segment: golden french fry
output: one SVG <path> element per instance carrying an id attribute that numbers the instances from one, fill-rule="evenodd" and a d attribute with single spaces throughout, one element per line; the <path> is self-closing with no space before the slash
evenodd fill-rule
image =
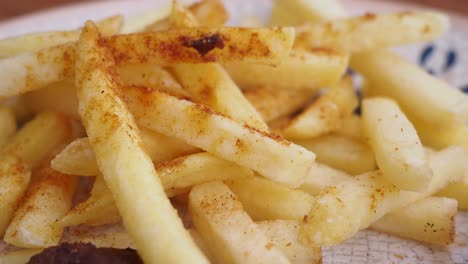
<path id="1" fill-rule="evenodd" d="M 38 90 L 32 91 L 23 95 L 24 99 L 30 110 L 34 113 L 39 113 L 45 111 L 51 111 L 63 113 L 74 117 L 78 117 L 78 102 L 76 96 L 76 90 L 73 83 L 73 80 L 69 79 L 52 84 L 44 88 Z"/>
<path id="2" fill-rule="evenodd" d="M 344 171 L 352 175 L 356 175 L 376 169 L 376 164 L 374 154 L 370 148 L 363 141 L 350 138 L 337 134 L 328 135 L 316 138 L 304 140 L 294 140 L 294 142 L 317 154 L 317 161 Z"/>
<path id="3" fill-rule="evenodd" d="M 63 228 L 55 222 L 62 217 L 71 207 L 73 195 L 75 190 L 76 182 L 76 178 L 69 175 L 67 176 L 53 170 L 48 165 L 39 171 L 35 176 L 32 184 L 15 213 L 13 218 L 6 231 L 4 239 L 7 243 L 20 247 L 27 248 L 43 248 L 57 245 L 62 237 Z"/>
<path id="4" fill-rule="evenodd" d="M 420 120 L 425 123 L 440 127 L 447 126 L 451 126 L 457 123 L 461 124 L 468 120 L 468 96 L 464 94 L 459 90 L 451 87 L 443 81 L 431 75 L 424 70 L 389 51 L 383 50 L 377 50 L 364 53 L 354 54 L 351 61 L 351 67 L 358 72 L 362 74 L 372 84 L 369 88 L 369 92 L 376 96 L 386 96 L 396 100 L 405 113 L 409 116 L 411 120 L 416 119 Z M 431 111 L 426 111 L 427 106 L 431 106 Z"/>
<path id="5" fill-rule="evenodd" d="M 387 214 L 379 220 L 371 225 L 371 229 L 382 232 L 426 242 L 434 244 L 447 245 L 453 242 L 455 237 L 455 216 L 457 212 L 457 204 L 456 200 L 447 198 L 431 197 L 420 200 L 406 207 Z"/>
<path id="6" fill-rule="evenodd" d="M 177 98 L 155 90 L 150 92 L 139 89 L 128 89 L 124 95 L 130 109 L 141 126 L 149 128 L 162 134 L 174 136 L 194 146 L 199 147 L 212 154 L 259 172 L 263 176 L 290 186 L 298 186 L 309 169 L 315 157 L 313 153 L 297 145 L 290 143 L 277 135 L 260 131 L 246 125 L 239 124 L 221 115 L 215 113 L 208 107 Z"/>
<path id="7" fill-rule="evenodd" d="M 207 263 L 206 259 L 196 247 L 171 204 L 166 196 L 149 157 L 142 148 L 142 142 L 135 121 L 116 91 L 123 87 L 116 73 L 115 65 L 110 52 L 105 46 L 98 44 L 103 41 L 96 27 L 91 22 L 87 22 L 83 30 L 77 46 L 76 81 L 79 103 L 79 113 L 82 118 L 92 146 L 96 154 L 97 162 L 103 174 L 106 183 L 113 195 L 125 226 L 134 241 L 143 260 L 149 263 L 167 262 L 180 263 Z M 153 236 L 159 237 L 156 241 Z"/>
<path id="8" fill-rule="evenodd" d="M 306 177 L 304 183 L 298 188 L 310 194 L 315 196 L 319 194 L 321 190 L 322 190 L 329 186 L 333 186 L 337 185 L 342 182 L 348 180 L 351 176 L 345 172 L 326 165 L 318 162 L 316 162 L 311 169 L 309 173 Z"/>
<path id="9" fill-rule="evenodd" d="M 122 29 L 122 33 L 125 34 L 140 32 L 144 32 L 153 31 L 150 27 L 159 23 L 162 21 L 166 21 L 171 12 L 171 6 L 168 5 L 162 8 L 158 8 L 154 10 L 151 10 L 145 13 L 137 15 L 128 19 L 126 19 L 124 25 Z"/>
<path id="10" fill-rule="evenodd" d="M 468 210 L 468 196 L 466 195 L 468 190 L 468 183 L 461 181 L 462 182 L 451 183 L 436 194 L 437 196 L 446 197 L 448 197 L 457 200 L 458 204 L 458 208 L 466 210 L 467 208 Z"/>
<path id="11" fill-rule="evenodd" d="M 300 220 L 308 213 L 313 202 L 313 197 L 304 191 L 292 189 L 282 185 L 260 177 L 250 177 L 246 178 L 227 180 L 225 182 L 240 201 L 248 214 L 256 221 L 263 220 L 289 219 Z"/>
<path id="12" fill-rule="evenodd" d="M 364 136 L 363 137 L 362 126 L 362 121 L 360 116 L 353 114 L 343 119 L 342 124 L 342 126 L 335 132 L 337 133 L 345 136 L 351 138 L 359 140 L 363 140 Z"/>
<path id="13" fill-rule="evenodd" d="M 223 63 L 223 65 L 234 80 L 242 89 L 254 88 L 262 85 L 274 88 L 283 89 L 312 89 L 315 91 L 320 87 L 332 85 L 336 83 L 343 75 L 348 64 L 348 55 L 342 52 L 324 48 L 325 49 L 307 50 L 292 50 L 287 58 L 284 58 L 281 63 L 275 67 L 256 63 L 238 62 L 231 62 Z"/>
<path id="14" fill-rule="evenodd" d="M 368 98 L 362 101 L 362 121 L 364 134 L 372 149 L 375 155 L 378 166 L 387 180 L 401 189 L 416 191 L 422 191 L 427 188 L 432 177 L 432 172 L 428 165 L 427 158 L 417 132 L 412 124 L 401 110 L 396 102 L 388 98 Z"/>
<path id="15" fill-rule="evenodd" d="M 452 146 L 460 146 L 468 150 L 468 137 L 465 135 L 468 135 L 468 125 L 464 124 L 456 124 L 444 126 L 439 126 L 420 121 L 414 118 L 411 119 L 411 120 L 415 127 L 423 143 L 424 144 L 437 149 L 441 149 Z"/>
<path id="16" fill-rule="evenodd" d="M 406 206 L 419 200 L 434 194 L 452 182 L 456 182 L 463 178 L 466 171 L 466 154 L 462 148 L 452 147 L 429 156 L 429 164 L 434 173 L 430 186 L 424 193 L 420 193 L 400 190 L 384 178 L 382 172 L 378 171 L 370 172 L 342 182 L 336 185 L 325 188 L 315 200 L 308 215 L 304 220 L 299 240 L 308 245 L 335 245 L 349 238 L 360 230 L 368 227 L 387 213 Z"/>
<path id="17" fill-rule="evenodd" d="M 333 19 L 345 17 L 347 16 L 345 10 L 337 0 L 312 0 L 314 1 L 306 0 L 278 0 L 274 2 L 274 6 L 272 12 L 271 25 L 300 25 L 306 22 L 312 22 L 321 21 L 325 19 Z"/>
<path id="18" fill-rule="evenodd" d="M 301 113 L 292 119 L 292 120 L 282 131 L 282 135 L 287 138 L 296 138 L 301 139 L 312 138 L 327 134 L 336 131 L 342 126 L 343 120 L 352 114 L 354 110 L 358 105 L 358 99 L 355 93 L 351 78 L 350 77 L 346 77 L 328 91 L 322 95 L 312 104 Z"/>
<path id="19" fill-rule="evenodd" d="M 449 28 L 449 22 L 448 17 L 440 13 L 430 12 L 404 12 L 382 15 L 369 14 L 369 13 L 356 17 L 346 18 L 301 26 L 296 29 L 298 31 L 295 43 L 295 48 L 313 48 L 328 47 L 343 50 L 352 53 L 357 53 L 376 49 L 432 40 L 438 37 Z"/>
<path id="20" fill-rule="evenodd" d="M 15 96 L 4 99 L 2 102 L 2 105 L 11 109 L 13 112 L 18 122 L 23 122 L 27 121 L 31 119 L 33 115 L 32 111 L 29 109 L 29 105 L 25 102 L 25 100 L 23 96 Z"/>
<path id="21" fill-rule="evenodd" d="M 300 222 L 292 220 L 276 220 L 272 221 L 266 221 L 256 222 L 257 226 L 265 232 L 266 234 L 272 241 L 288 258 L 291 264 L 320 264 L 322 259 L 321 249 L 318 247 L 306 247 L 298 242 L 298 236 L 300 228 Z"/>
<path id="22" fill-rule="evenodd" d="M 251 63 L 277 64 L 288 55 L 291 48 L 294 36 L 294 28 L 278 28 L 247 29 L 239 28 L 222 28 L 214 29 L 200 28 L 196 30 L 190 29 L 182 29 L 159 32 L 143 33 L 113 36 L 105 39 L 106 44 L 118 65 L 137 64 L 152 64 L 165 65 L 181 63 L 196 63 L 236 61 L 241 61 Z M 74 76 L 74 64 L 77 55 L 74 43 L 70 43 L 43 49 L 36 52 L 26 53 L 0 60 L 0 78 L 5 80 L 0 88 L 0 96 L 5 97 L 25 93 Z M 199 43 L 209 43 L 204 45 Z"/>
<path id="23" fill-rule="evenodd" d="M 218 182 L 214 182 L 196 186 L 190 191 L 189 199 L 189 209 L 192 216 L 193 223 L 208 246 L 212 255 L 217 262 L 228 263 L 289 263 L 287 257 L 270 241 L 265 233 L 261 230 L 258 227 L 244 210 L 241 203 L 225 184 Z"/>
<path id="24" fill-rule="evenodd" d="M 37 51 L 41 49 L 62 44 L 69 42 L 73 42 L 78 40 L 81 29 L 76 30 L 66 31 L 56 31 L 27 34 L 15 37 L 7 38 L 0 41 L 0 58 L 10 57 L 21 53 L 28 52 Z M 120 16 L 113 16 L 97 22 L 96 24 L 104 36 L 108 36 L 119 33 L 123 23 L 123 17 L 119 15 Z"/>
<path id="25" fill-rule="evenodd" d="M 2 106 L 1 108 L 0 106 L 0 148 L 2 148 L 8 141 L 13 135 L 16 131 L 17 127 L 16 120 L 14 113 L 9 107 Z"/>
<path id="26" fill-rule="evenodd" d="M 251 89 L 245 90 L 244 95 L 262 117 L 265 122 L 269 122 L 281 117 L 288 116 L 297 111 L 313 98 L 316 91 L 309 89 L 296 89 L 292 90 L 284 89 L 276 89 L 266 86 L 260 86 Z"/>

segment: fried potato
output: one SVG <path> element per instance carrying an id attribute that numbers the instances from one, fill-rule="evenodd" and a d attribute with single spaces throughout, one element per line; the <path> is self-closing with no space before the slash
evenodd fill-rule
<path id="1" fill-rule="evenodd" d="M 314 97 L 316 91 L 312 89 L 296 89 L 292 90 L 284 89 L 276 89 L 266 86 L 261 86 L 246 90 L 245 89 L 244 95 L 262 117 L 265 122 L 269 122 L 281 117 L 288 116 L 299 110 L 302 107 Z"/>
<path id="2" fill-rule="evenodd" d="M 362 121 L 360 116 L 353 114 L 343 119 L 342 124 L 342 126 L 335 132 L 338 134 L 344 135 L 344 136 L 355 139 L 359 140 L 363 140 L 364 136 L 363 137 L 362 126 Z"/>
<path id="3" fill-rule="evenodd" d="M 1 106 L 0 109 L 0 149 L 5 145 L 14 134 L 16 131 L 17 127 L 16 123 L 16 119 L 14 113 L 9 107 Z"/>
<path id="4" fill-rule="evenodd" d="M 247 178 L 235 179 L 224 181 L 238 198 L 243 205 L 247 213 L 256 221 L 267 220 L 286 219 L 301 220 L 309 211 L 313 202 L 313 197 L 304 191 L 292 189 L 282 185 L 260 177 L 251 177 Z"/>
<path id="5" fill-rule="evenodd" d="M 96 154 L 97 162 L 107 184 L 113 195 L 125 226 L 135 243 L 143 260 L 149 263 L 168 262 L 208 263 L 206 259 L 195 245 L 166 196 L 149 157 L 142 148 L 142 143 L 137 126 L 132 116 L 127 109 L 118 92 L 122 85 L 117 75 L 111 53 L 105 46 L 99 45 L 103 40 L 97 29 L 91 22 L 87 22 L 80 37 L 77 47 L 76 80 L 79 102 L 79 113 L 82 118 L 92 146 Z M 159 237 L 156 241 L 153 236 Z"/>
<path id="6" fill-rule="evenodd" d="M 299 185 L 313 162 L 315 155 L 302 147 L 289 142 L 277 135 L 260 131 L 246 125 L 239 124 L 219 114 L 214 113 L 210 108 L 171 96 L 155 90 L 150 92 L 139 89 L 128 89 L 124 95 L 130 109 L 142 127 L 146 127 L 162 134 L 173 136 L 224 159 L 231 161 L 256 171 L 268 178 L 294 187 Z"/>
<path id="7" fill-rule="evenodd" d="M 278 0 L 274 2 L 274 6 L 272 12 L 271 25 L 300 25 L 306 22 L 314 22 L 326 19 L 342 18 L 347 16 L 345 10 L 337 0 Z"/>
<path id="8" fill-rule="evenodd" d="M 352 175 L 356 175 L 376 169 L 376 164 L 374 154 L 370 148 L 364 142 L 337 134 L 328 135 L 316 138 L 304 140 L 294 140 L 294 142 L 317 154 L 317 161 L 344 171 Z"/>
<path id="9" fill-rule="evenodd" d="M 41 49 L 66 43 L 77 41 L 80 35 L 81 29 L 76 30 L 66 31 L 57 31 L 33 33 L 4 39 L 0 40 L 0 58 L 8 57 L 20 54 L 20 53 L 37 51 Z M 123 23 L 123 17 L 119 15 L 120 16 L 113 16 L 95 23 L 105 37 L 119 33 Z"/>
<path id="10" fill-rule="evenodd" d="M 25 248 L 43 248 L 57 245 L 61 238 L 64 228 L 55 222 L 62 217 L 71 207 L 76 184 L 76 177 L 64 175 L 51 169 L 49 166 L 45 166 L 34 176 L 32 184 L 15 213 L 13 218 L 6 231 L 4 239 L 9 244 Z"/>
<path id="11" fill-rule="evenodd" d="M 77 109 L 78 111 L 78 103 L 76 95 L 76 90 L 73 83 L 73 80 L 69 79 L 46 86 L 47 87 L 24 94 L 24 100 L 28 106 L 29 109 L 34 113 L 39 113 L 45 111 L 51 111 L 63 113 L 77 118 L 78 116 Z"/>
<path id="12" fill-rule="evenodd" d="M 171 6 L 169 5 L 164 7 L 155 9 L 156 10 L 151 10 L 145 13 L 136 15 L 136 16 L 126 19 L 122 29 L 122 33 L 125 34 L 140 32 L 151 31 L 153 30 L 147 30 L 150 26 L 161 22 L 167 20 L 167 18 L 171 12 Z"/>
<path id="13" fill-rule="evenodd" d="M 304 183 L 298 188 L 304 191 L 315 196 L 319 194 L 321 190 L 322 190 L 329 186 L 334 186 L 339 184 L 342 182 L 347 180 L 351 178 L 351 176 L 345 172 L 334 168 L 324 164 L 316 162 L 311 169 L 309 173 L 306 177 Z"/>
<path id="14" fill-rule="evenodd" d="M 436 195 L 439 196 L 444 197 L 448 197 L 457 200 L 458 204 L 458 208 L 466 210 L 468 209 L 468 196 L 466 195 L 468 191 L 468 184 L 467 182 L 459 181 L 461 182 L 452 183 L 447 186 L 437 193 Z"/>
<path id="15" fill-rule="evenodd" d="M 99 174 L 99 170 L 94 152 L 91 146 L 88 138 L 81 138 L 72 142 L 63 149 L 51 162 L 52 168 L 63 173 L 74 175 L 87 176 L 95 176 Z M 180 156 L 187 155 L 201 151 L 200 150 L 177 139 L 159 134 L 147 129 L 141 129 L 141 135 L 145 149 L 152 160 L 155 164 L 171 160 Z"/>
<path id="16" fill-rule="evenodd" d="M 387 180 L 401 189 L 416 191 L 422 191 L 427 189 L 432 176 L 432 172 L 428 165 L 427 158 L 417 132 L 412 124 L 401 110 L 396 102 L 388 98 L 368 98 L 362 101 L 362 123 L 365 136 L 371 147 L 375 155 L 378 166 Z"/>
<path id="17" fill-rule="evenodd" d="M 443 81 L 431 75 L 424 70 L 389 51 L 381 50 L 374 51 L 353 55 L 351 62 L 351 67 L 355 70 L 363 75 L 372 84 L 369 88 L 369 92 L 376 96 L 386 96 L 396 100 L 402 109 L 409 117 L 413 117 L 425 123 L 440 127 L 463 123 L 468 120 L 468 96 L 464 94 L 459 90 L 451 87 Z M 427 111 L 427 106 L 431 106 L 431 111 Z"/>
<path id="18" fill-rule="evenodd" d="M 29 106 L 25 101 L 23 96 L 15 96 L 7 98 L 6 98 L 2 100 L 2 106 L 10 108 L 13 112 L 15 117 L 16 117 L 17 122 L 24 122 L 28 121 L 32 118 L 33 114 L 31 110 L 30 111 Z"/>
<path id="19" fill-rule="evenodd" d="M 291 138 L 304 139 L 317 137 L 337 130 L 342 126 L 343 120 L 352 114 L 354 110 L 358 105 L 358 100 L 350 77 L 346 77 L 334 86 L 329 89 L 326 93 L 321 96 L 301 113 L 292 119 L 292 120 L 282 131 L 282 135 L 287 138 Z"/>
<path id="20" fill-rule="evenodd" d="M 335 245 L 351 237 L 360 230 L 368 227 L 387 213 L 406 206 L 416 201 L 434 194 L 449 184 L 463 179 L 466 168 L 466 155 L 461 148 L 452 147 L 429 156 L 429 163 L 434 175 L 426 192 L 422 193 L 401 190 L 386 180 L 380 171 L 369 172 L 348 180 L 344 181 L 337 185 L 325 188 L 316 199 L 308 215 L 304 220 L 299 240 L 308 245 Z"/>
<path id="21" fill-rule="evenodd" d="M 143 33 L 126 35 L 118 35 L 106 38 L 105 41 L 118 65 L 137 64 L 150 64 L 165 65 L 181 63 L 196 63 L 236 61 L 251 63 L 277 64 L 288 55 L 292 45 L 294 34 L 294 28 L 264 28 L 260 29 L 222 28 L 214 29 L 200 28 L 196 30 L 190 29 L 182 29 L 160 32 Z M 43 49 L 36 52 L 30 52 L 0 60 L 0 78 L 4 80 L 0 92 L 1 97 L 10 96 L 25 93 L 74 76 L 74 64 L 77 56 L 75 44 L 71 43 Z M 203 45 L 199 43 L 209 43 Z"/>
<path id="22" fill-rule="evenodd" d="M 306 247 L 298 242 L 298 236 L 300 228 L 300 222 L 291 220 L 275 220 L 273 221 L 266 221 L 256 222 L 257 226 L 265 232 L 267 236 L 271 239 L 273 244 L 279 248 L 288 258 L 291 264 L 320 264 L 322 259 L 321 249 L 317 247 Z"/>
<path id="23" fill-rule="evenodd" d="M 211 253 L 217 262 L 228 263 L 289 263 L 288 259 L 270 240 L 265 233 L 257 226 L 243 209 L 242 204 L 230 190 L 227 186 L 219 182 L 214 182 L 196 186 L 190 191 L 189 199 L 189 210 L 192 216 L 193 223 L 208 246 Z"/>
<path id="24" fill-rule="evenodd" d="M 447 245 L 453 242 L 455 237 L 455 216 L 457 212 L 457 204 L 456 200 L 447 198 L 429 197 L 428 198 L 420 200 L 406 207 L 387 214 L 379 220 L 371 225 L 371 229 L 382 232 L 396 235 L 429 243 L 443 245 Z"/>
<path id="25" fill-rule="evenodd" d="M 341 78 L 345 71 L 348 64 L 349 56 L 342 52 L 324 48 L 326 49 L 306 50 L 292 50 L 287 58 L 284 58 L 281 63 L 275 67 L 256 63 L 242 62 L 231 62 L 223 63 L 223 65 L 234 80 L 242 89 L 249 89 L 264 85 L 270 87 L 280 89 L 311 89 L 316 91 L 318 87 L 333 85 Z"/>
<path id="26" fill-rule="evenodd" d="M 449 28 L 449 22 L 448 17 L 440 13 L 430 12 L 404 12 L 382 15 L 377 15 L 368 13 L 361 16 L 328 21 L 320 23 L 304 25 L 297 28 L 298 31 L 295 43 L 295 48 L 316 48 L 325 47 L 337 49 L 352 53 L 357 53 L 382 48 L 432 40 L 438 37 Z"/>
<path id="27" fill-rule="evenodd" d="M 465 135 L 468 135 L 468 125 L 464 124 L 456 124 L 445 126 L 440 126 L 429 124 L 425 122 L 420 121 L 414 118 L 411 120 L 415 127 L 420 137 L 422 142 L 426 145 L 440 150 L 441 149 L 452 146 L 460 146 L 468 150 L 468 137 Z"/>

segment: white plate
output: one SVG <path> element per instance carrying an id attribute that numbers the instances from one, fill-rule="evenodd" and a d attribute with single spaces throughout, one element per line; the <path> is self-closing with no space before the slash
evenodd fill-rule
<path id="1" fill-rule="evenodd" d="M 335 263 L 351 264 L 372 263 L 468 263 L 468 212 L 460 212 L 456 220 L 457 233 L 455 243 L 447 247 L 440 247 L 416 242 L 370 231 L 363 231 L 348 241 L 336 247 L 324 248 L 323 253 L 323 260 L 324 264 Z M 167 6 L 171 0 L 157 1 L 151 0 L 132 1 L 110 1 L 73 5 L 61 8 L 52 9 L 0 23 L 0 38 L 35 31 L 75 28 L 81 26 L 86 19 L 98 19 L 117 14 L 122 14 L 129 17 Z M 464 51 L 468 51 L 468 20 L 462 16 L 451 14 L 452 29 L 440 39 L 431 44 L 415 45 L 398 48 L 398 52 L 418 63 L 438 76 L 445 79 L 456 87 L 468 90 L 468 57 Z M 232 17 L 231 23 L 241 21 L 241 17 L 248 16 L 259 16 L 265 19 L 268 15 L 271 7 L 271 0 L 224 0 Z M 419 6 L 373 0 L 342 0 L 351 14 L 360 14 L 367 12 L 385 13 L 395 11 L 425 9 Z M 187 0 L 182 2 L 194 2 Z"/>

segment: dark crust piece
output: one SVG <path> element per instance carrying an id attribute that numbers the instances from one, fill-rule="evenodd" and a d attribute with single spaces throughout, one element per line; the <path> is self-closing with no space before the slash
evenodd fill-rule
<path id="1" fill-rule="evenodd" d="M 196 39 L 189 39 L 185 37 L 181 37 L 181 41 L 182 41 L 184 46 L 193 48 L 202 56 L 203 56 L 215 48 L 220 48 L 220 49 L 224 48 L 224 43 L 222 37 L 218 34 L 214 34 L 207 36 L 203 36 L 202 38 Z"/>
<path id="2" fill-rule="evenodd" d="M 28 264 L 144 264 L 135 250 L 131 249 L 100 248 L 97 248 L 90 243 L 63 243 L 58 246 L 47 248 L 40 253 L 34 256 L 29 260 Z"/>

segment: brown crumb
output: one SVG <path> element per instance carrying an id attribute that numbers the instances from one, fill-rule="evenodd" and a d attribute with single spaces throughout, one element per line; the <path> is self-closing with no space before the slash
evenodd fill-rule
<path id="1" fill-rule="evenodd" d="M 220 34 L 216 33 L 211 35 L 205 36 L 200 37 L 202 38 L 194 39 L 189 39 L 186 37 L 182 36 L 180 39 L 185 47 L 190 47 L 195 49 L 202 56 L 203 56 L 212 50 L 216 48 L 220 48 L 220 49 L 224 48 L 224 42 Z"/>

